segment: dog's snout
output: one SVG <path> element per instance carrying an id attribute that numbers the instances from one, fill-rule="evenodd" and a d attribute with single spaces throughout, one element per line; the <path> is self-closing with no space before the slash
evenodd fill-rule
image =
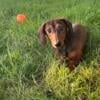
<path id="1" fill-rule="evenodd" d="M 59 40 L 55 45 L 57 47 L 61 46 L 61 44 Z"/>

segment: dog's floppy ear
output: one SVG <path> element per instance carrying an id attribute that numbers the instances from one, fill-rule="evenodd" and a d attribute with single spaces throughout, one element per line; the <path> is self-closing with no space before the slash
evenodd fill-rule
<path id="1" fill-rule="evenodd" d="M 47 44 L 46 43 L 46 38 L 45 25 L 47 23 L 45 23 L 42 25 L 41 26 L 38 30 L 40 43 L 43 45 Z"/>
<path id="2" fill-rule="evenodd" d="M 66 19 L 61 19 L 66 25 L 67 26 L 67 30 L 70 36 L 71 36 L 73 32 L 72 23 Z"/>

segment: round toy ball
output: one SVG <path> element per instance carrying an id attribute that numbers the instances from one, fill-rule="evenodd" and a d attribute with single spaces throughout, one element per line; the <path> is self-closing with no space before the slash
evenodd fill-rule
<path id="1" fill-rule="evenodd" d="M 23 14 L 18 14 L 16 18 L 17 22 L 20 23 L 24 23 L 26 20 L 26 16 Z"/>

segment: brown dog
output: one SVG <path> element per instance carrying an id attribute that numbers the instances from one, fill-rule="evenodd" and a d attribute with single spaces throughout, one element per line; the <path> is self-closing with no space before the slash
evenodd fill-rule
<path id="1" fill-rule="evenodd" d="M 63 62 L 68 62 L 68 65 L 70 69 L 71 70 L 75 69 L 74 68 L 79 62 L 82 58 L 83 54 L 83 50 L 85 45 L 87 34 L 85 27 L 79 24 L 73 24 L 72 26 L 71 22 L 65 19 L 56 19 L 48 21 L 42 25 L 39 29 L 39 34 L 40 42 L 43 44 L 47 43 L 46 42 L 46 37 L 48 37 L 51 42 L 53 48 L 55 49 L 56 53 L 59 57 L 62 63 Z"/>

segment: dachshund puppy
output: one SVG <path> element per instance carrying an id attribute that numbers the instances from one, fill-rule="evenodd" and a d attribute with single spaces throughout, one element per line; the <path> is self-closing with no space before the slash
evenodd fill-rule
<path id="1" fill-rule="evenodd" d="M 75 67 L 80 61 L 82 59 L 84 47 L 86 42 L 87 34 L 86 30 L 84 26 L 80 24 L 73 24 L 69 21 L 65 19 L 56 19 L 48 21 L 42 25 L 39 29 L 39 38 L 42 45 L 43 43 L 43 46 L 46 42 L 46 38 L 48 37 L 51 43 L 53 48 L 54 48 L 56 55 L 58 55 L 58 56 L 62 63 L 67 62 L 68 66 L 69 66 L 70 70 L 73 70 Z"/>

